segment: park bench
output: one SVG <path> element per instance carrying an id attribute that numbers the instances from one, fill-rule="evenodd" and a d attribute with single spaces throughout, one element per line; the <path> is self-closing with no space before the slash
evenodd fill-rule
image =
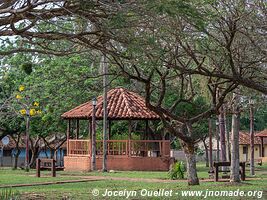
<path id="1" fill-rule="evenodd" d="M 229 162 L 215 162 L 213 163 L 215 176 L 214 178 L 215 182 L 218 182 L 219 178 L 219 172 L 230 172 L 230 170 L 221 170 L 218 168 L 223 167 L 227 167 L 231 166 L 231 163 Z M 241 180 L 244 181 L 245 179 L 245 162 L 240 162 L 240 170 L 239 172 L 241 176 Z"/>
<path id="2" fill-rule="evenodd" d="M 50 169 L 51 171 L 51 175 L 52 177 L 56 177 L 56 171 L 62 170 L 65 168 L 61 167 L 57 167 L 56 165 L 56 161 L 53 159 L 41 158 L 43 159 L 38 158 L 37 160 L 36 158 L 36 176 L 39 177 L 40 177 L 40 172 L 41 170 L 45 170 Z"/>
<path id="3" fill-rule="evenodd" d="M 258 159 L 254 159 L 254 163 L 256 163 L 260 166 L 262 166 L 262 159 L 260 158 Z M 250 165 L 250 161 L 247 161 L 246 164 L 248 167 Z"/>

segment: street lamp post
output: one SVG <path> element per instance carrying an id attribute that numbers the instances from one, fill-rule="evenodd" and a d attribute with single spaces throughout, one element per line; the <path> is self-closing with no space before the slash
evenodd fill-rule
<path id="1" fill-rule="evenodd" d="M 213 166 L 212 167 L 213 163 L 212 150 L 213 150 L 212 139 L 212 120 L 210 119 L 208 120 L 209 130 L 209 165 L 210 169 L 209 173 L 211 174 L 214 173 Z"/>
<path id="2" fill-rule="evenodd" d="M 91 147 L 92 151 L 91 166 L 91 170 L 96 170 L 96 118 L 95 113 L 96 115 L 96 109 L 97 101 L 95 97 L 92 100 L 93 109 L 92 116 L 92 149 Z"/>
<path id="3" fill-rule="evenodd" d="M 218 163 L 220 160 L 220 150 L 219 145 L 220 147 L 219 141 L 220 137 L 219 139 L 219 123 L 217 119 L 216 122 L 216 140 L 217 144 L 216 159 Z"/>

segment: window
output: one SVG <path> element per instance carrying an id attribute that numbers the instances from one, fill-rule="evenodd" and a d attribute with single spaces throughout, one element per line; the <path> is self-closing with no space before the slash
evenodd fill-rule
<path id="1" fill-rule="evenodd" d="M 247 154 L 248 153 L 248 149 L 247 146 L 243 146 L 243 154 Z"/>

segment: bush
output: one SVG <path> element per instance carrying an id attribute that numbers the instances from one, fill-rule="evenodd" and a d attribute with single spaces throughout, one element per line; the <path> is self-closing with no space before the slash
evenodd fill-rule
<path id="1" fill-rule="evenodd" d="M 181 161 L 179 162 L 175 162 L 171 168 L 168 173 L 170 179 L 175 180 L 180 179 L 184 179 L 184 174 L 186 170 L 185 164 Z"/>
<path id="2" fill-rule="evenodd" d="M 12 191 L 12 189 L 10 188 L 5 188 L 7 189 L 0 190 L 0 200 L 18 200 L 20 196 L 20 194 L 16 191 Z"/>

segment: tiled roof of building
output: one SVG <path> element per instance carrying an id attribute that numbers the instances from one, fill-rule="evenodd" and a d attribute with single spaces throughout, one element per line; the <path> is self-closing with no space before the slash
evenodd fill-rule
<path id="1" fill-rule="evenodd" d="M 157 114 L 146 107 L 145 100 L 139 95 L 133 92 L 127 90 L 123 88 L 114 88 L 116 89 L 111 89 L 108 93 L 107 97 L 108 101 L 108 119 L 151 119 L 149 120 L 155 119 L 159 119 L 159 116 Z M 93 106 L 91 101 L 89 101 L 76 107 L 69 111 L 62 114 L 62 117 L 66 119 L 88 119 L 92 117 L 92 110 Z M 96 119 L 103 119 L 103 97 L 99 96 L 97 99 L 96 112 Z"/>
<path id="2" fill-rule="evenodd" d="M 51 148 L 55 148 L 59 144 L 61 144 L 64 139 L 64 137 L 63 136 L 59 138 L 60 137 L 51 136 L 50 138 L 48 137 L 47 139 Z M 4 146 L 1 140 L 0 141 L 0 148 L 8 149 L 12 149 L 16 148 L 16 142 L 12 137 L 8 135 L 9 141 L 8 145 Z M 26 147 L 25 143 L 25 139 L 26 139 L 25 135 L 22 135 L 20 139 L 19 146 L 19 148 L 24 148 Z M 39 144 L 42 150 L 46 146 L 43 140 L 41 140 L 40 139 Z M 61 145 L 60 149 L 61 148 L 65 149 L 67 145 L 66 146 L 66 142 L 65 142 Z M 32 138 L 33 142 L 37 141 L 36 140 L 36 138 Z M 30 141 L 29 146 L 31 146 L 31 142 Z"/>
<path id="3" fill-rule="evenodd" d="M 250 142 L 250 137 L 249 133 L 243 132 L 239 132 L 239 144 L 248 144 L 249 146 Z M 254 139 L 254 144 L 261 144 L 260 138 L 255 136 Z"/>
<path id="4" fill-rule="evenodd" d="M 256 134 L 256 136 L 261 137 L 267 137 L 267 129 L 264 130 Z"/>

